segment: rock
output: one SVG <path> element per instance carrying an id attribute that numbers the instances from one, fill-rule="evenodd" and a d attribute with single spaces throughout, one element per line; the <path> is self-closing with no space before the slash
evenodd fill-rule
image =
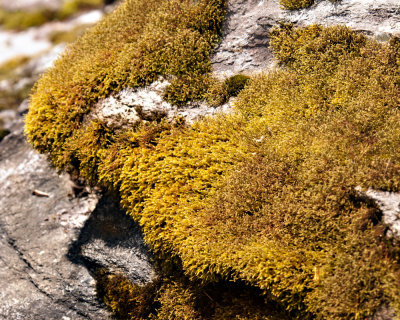
<path id="1" fill-rule="evenodd" d="M 249 74 L 274 67 L 275 63 L 269 44 L 268 33 L 270 29 L 281 21 L 291 22 L 297 25 L 308 25 L 312 24 L 333 25 L 343 24 L 380 40 L 387 40 L 391 35 L 400 34 L 400 6 L 398 0 L 343 0 L 333 3 L 327 0 L 319 0 L 310 8 L 294 11 L 283 10 L 279 5 L 279 0 L 228 0 L 227 17 L 224 27 L 222 41 L 216 49 L 212 59 L 214 72 L 223 77 L 238 73 L 244 73 Z"/>
<path id="2" fill-rule="evenodd" d="M 105 268 L 111 272 L 124 274 L 129 280 L 136 284 L 142 285 L 152 281 L 157 275 L 152 265 L 151 258 L 138 226 L 124 211 L 120 209 L 116 202 L 106 196 L 100 199 L 96 208 L 91 214 L 85 225 L 81 230 L 78 239 L 72 244 L 69 255 L 73 257 L 78 257 L 93 269 Z"/>
<path id="3" fill-rule="evenodd" d="M 383 220 L 384 224 L 388 227 L 388 236 L 392 236 L 396 238 L 400 239 L 400 193 L 389 192 L 376 190 L 370 188 L 365 191 L 360 187 L 357 187 L 356 190 L 362 195 L 374 201 L 379 207 L 383 214 Z"/>
<path id="4" fill-rule="evenodd" d="M 371 320 L 392 320 L 397 319 L 394 310 L 387 306 L 382 306 L 382 307 L 378 309 L 378 310 L 372 318 L 369 319 Z"/>
<path id="5" fill-rule="evenodd" d="M 11 131 L 14 127 L 18 126 L 19 118 L 18 113 L 14 110 L 7 109 L 5 110 L 0 111 L 0 119 L 1 127 L 4 129 Z"/>
<path id="6" fill-rule="evenodd" d="M 151 258 L 144 245 L 139 229 L 134 224 L 128 217 L 122 218 L 123 214 L 116 204 L 94 192 L 85 192 L 79 197 L 74 196 L 73 183 L 67 174 L 60 175 L 48 163 L 45 156 L 37 154 L 24 140 L 21 120 L 20 129 L 4 138 L 0 145 L 0 287 L 0 319 L 109 319 L 109 314 L 95 295 L 95 281 L 90 274 L 97 268 L 110 268 L 122 270 L 138 283 L 146 283 L 154 277 L 155 273 L 151 266 Z"/>
<path id="7" fill-rule="evenodd" d="M 229 0 L 227 8 L 227 15 L 223 30 L 223 35 L 222 40 L 216 49 L 212 59 L 212 63 L 214 72 L 224 77 L 230 76 L 237 73 L 246 73 L 259 72 L 260 69 L 267 68 L 273 61 L 273 57 L 272 52 L 269 48 L 269 43 L 268 32 L 279 20 L 283 12 L 279 7 L 278 1 L 270 0 L 263 1 L 257 0 Z"/>
<path id="8" fill-rule="evenodd" d="M 227 112 L 232 107 L 229 103 L 217 108 L 209 107 L 206 103 L 196 102 L 188 103 L 186 106 L 178 108 L 163 100 L 162 93 L 169 84 L 166 80 L 161 79 L 144 88 L 135 89 L 131 88 L 127 88 L 100 101 L 97 104 L 91 111 L 84 121 L 88 122 L 98 120 L 106 124 L 110 128 L 136 127 L 140 122 L 158 118 L 166 118 L 170 121 L 176 117 L 181 117 L 185 119 L 187 123 L 192 123 L 201 117 L 214 114 L 218 112 Z"/>

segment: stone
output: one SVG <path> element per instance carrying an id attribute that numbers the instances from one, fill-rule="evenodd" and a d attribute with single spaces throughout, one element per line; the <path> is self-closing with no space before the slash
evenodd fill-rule
<path id="1" fill-rule="evenodd" d="M 278 0 L 228 0 L 227 17 L 223 30 L 222 40 L 214 52 L 212 59 L 214 72 L 220 77 L 225 77 L 240 73 L 250 74 L 273 68 L 276 64 L 269 46 L 268 32 L 281 21 L 291 22 L 299 26 L 314 24 L 329 25 L 346 25 L 378 40 L 387 40 L 392 35 L 400 34 L 400 3 L 396 0 L 343 0 L 333 3 L 327 0 L 315 1 L 314 5 L 309 8 L 293 11 L 283 10 L 280 6 Z"/>
<path id="2" fill-rule="evenodd" d="M 105 123 L 108 127 L 113 129 L 120 128 L 134 127 L 143 121 L 146 121 L 157 118 L 166 118 L 169 122 L 178 117 L 185 119 L 186 122 L 190 124 L 202 117 L 215 114 L 219 112 L 228 112 L 232 107 L 231 102 L 216 108 L 208 106 L 205 102 L 191 102 L 183 107 L 174 106 L 163 100 L 163 92 L 170 83 L 166 80 L 160 78 L 159 80 L 144 88 L 126 88 L 115 94 L 110 95 L 108 98 L 100 100 L 87 116 L 85 120 L 88 123 L 95 120 Z"/>
<path id="3" fill-rule="evenodd" d="M 362 195 L 374 201 L 378 206 L 382 212 L 383 216 L 383 220 L 384 224 L 388 227 L 388 237 L 394 237 L 400 240 L 400 193 L 391 192 L 375 190 L 370 188 L 364 191 L 361 187 L 357 187 L 356 190 L 358 192 Z"/>
<path id="4" fill-rule="evenodd" d="M 101 301 L 97 299 L 95 289 L 95 279 L 91 276 L 100 268 L 126 273 L 136 284 L 145 284 L 157 276 L 151 263 L 151 257 L 144 243 L 139 227 L 108 197 L 88 188 L 77 186 L 67 174 L 60 174 L 47 163 L 46 157 L 35 152 L 25 141 L 20 120 L 19 129 L 5 137 L 0 144 L 0 285 L 0 319 L 60 319 L 64 318 L 77 319 L 109 319 L 110 315 Z"/>

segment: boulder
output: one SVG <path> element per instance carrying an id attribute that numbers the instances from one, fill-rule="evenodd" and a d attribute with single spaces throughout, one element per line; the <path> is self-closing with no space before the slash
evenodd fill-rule
<path id="1" fill-rule="evenodd" d="M 0 287 L 0 319 L 109 319 L 109 314 L 104 305 L 96 298 L 94 273 L 100 268 L 124 272 L 137 284 L 146 283 L 156 276 L 151 260 L 138 227 L 111 199 L 98 192 L 76 185 L 67 174 L 60 174 L 47 163 L 46 157 L 35 152 L 25 141 L 20 120 L 20 128 L 6 137 L 0 144 Z"/>

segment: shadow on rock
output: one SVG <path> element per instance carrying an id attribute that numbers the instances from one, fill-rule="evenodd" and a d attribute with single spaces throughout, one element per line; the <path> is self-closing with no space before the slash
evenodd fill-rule
<path id="1" fill-rule="evenodd" d="M 126 276 L 129 280 L 136 284 L 144 284 L 150 282 L 156 277 L 156 273 L 152 264 L 152 257 L 145 243 L 139 226 L 119 206 L 114 200 L 107 196 L 103 196 L 81 230 L 77 240 L 72 243 L 67 255 L 71 262 L 84 264 L 92 274 L 101 269 L 106 269 L 110 272 L 121 273 Z"/>

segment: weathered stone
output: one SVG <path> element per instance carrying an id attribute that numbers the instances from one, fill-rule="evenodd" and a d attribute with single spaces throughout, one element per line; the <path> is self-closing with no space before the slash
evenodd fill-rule
<path id="1" fill-rule="evenodd" d="M 279 5 L 279 0 L 228 0 L 227 13 L 227 19 L 224 26 L 223 37 L 212 58 L 214 71 L 222 77 L 238 73 L 247 73 L 260 72 L 260 69 L 268 69 L 274 67 L 274 60 L 269 44 L 268 33 L 270 29 L 281 21 L 291 22 L 298 25 L 320 24 L 325 25 L 347 25 L 355 30 L 360 31 L 377 39 L 386 40 L 392 35 L 400 33 L 400 3 L 396 0 L 342 0 L 334 3 L 327 0 L 319 0 L 310 8 L 294 11 L 283 10 Z"/>
<path id="2" fill-rule="evenodd" d="M 400 193 L 381 191 L 372 189 L 362 190 L 359 186 L 355 189 L 362 195 L 367 197 L 375 202 L 383 213 L 383 220 L 384 224 L 388 227 L 388 236 L 393 236 L 400 239 Z"/>
<path id="3" fill-rule="evenodd" d="M 165 118 L 170 121 L 177 117 L 184 118 L 187 123 L 192 123 L 201 117 L 214 114 L 218 112 L 227 112 L 232 107 L 229 103 L 217 108 L 211 107 L 205 103 L 199 102 L 191 102 L 183 107 L 174 106 L 163 100 L 163 92 L 170 82 L 161 79 L 144 88 L 135 89 L 131 88 L 127 88 L 109 97 L 98 102 L 96 106 L 90 112 L 85 121 L 89 122 L 94 120 L 98 120 L 104 123 L 110 128 L 117 128 L 136 127 L 140 122 L 151 120 L 157 118 Z"/>
<path id="4" fill-rule="evenodd" d="M 145 283 L 154 278 L 155 272 L 151 265 L 151 258 L 145 246 L 138 227 L 109 199 L 83 188 L 80 196 L 75 196 L 77 187 L 66 174 L 59 175 L 47 162 L 45 156 L 37 154 L 24 140 L 20 121 L 20 129 L 4 138 L 0 145 L 0 285 L 0 318 L 5 319 L 108 319 L 109 315 L 104 306 L 96 297 L 94 280 L 90 274 L 98 268 L 105 268 L 126 273 L 137 283 Z"/>

